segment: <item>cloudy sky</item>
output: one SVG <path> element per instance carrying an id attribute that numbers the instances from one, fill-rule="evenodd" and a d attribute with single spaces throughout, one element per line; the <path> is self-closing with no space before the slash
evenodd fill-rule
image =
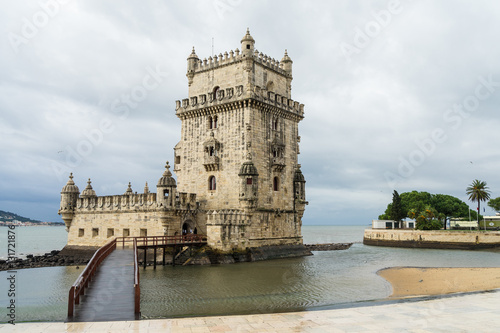
<path id="1" fill-rule="evenodd" d="M 2 0 L 0 22 L 0 209 L 43 220 L 62 221 L 58 215 L 60 191 L 71 171 L 82 191 L 89 176 L 98 195 L 122 194 L 131 181 L 134 191 L 142 191 L 145 181 L 153 188 L 164 169 L 165 160 L 173 160 L 173 148 L 180 139 L 180 121 L 175 115 L 175 101 L 187 97 L 186 59 L 194 45 L 200 58 L 212 55 L 212 39 L 215 54 L 238 48 L 248 26 L 258 50 L 280 60 L 286 48 L 293 61 L 292 98 L 305 104 L 305 119 L 300 123 L 301 147 L 300 161 L 306 180 L 308 205 L 304 219 L 305 224 L 367 224 L 385 210 L 395 188 L 400 192 L 415 190 L 454 195 L 467 202 L 464 189 L 476 178 L 487 182 L 494 198 L 500 196 L 500 60 L 500 4 L 493 1 L 258 1 L 227 0 L 137 1 L 58 0 L 20 1 Z M 143 80 L 154 72 L 157 80 L 144 89 Z M 137 90 L 144 93 L 132 101 L 126 98 Z"/>

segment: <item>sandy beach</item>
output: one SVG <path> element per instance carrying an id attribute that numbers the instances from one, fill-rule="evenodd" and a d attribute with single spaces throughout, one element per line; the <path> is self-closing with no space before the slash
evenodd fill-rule
<path id="1" fill-rule="evenodd" d="M 439 268 L 417 267 L 394 267 L 380 270 L 377 273 L 391 283 L 393 290 L 391 297 L 397 298 L 401 297 L 431 295 L 437 295 L 461 292 L 466 292 L 490 290 L 500 288 L 500 268 Z"/>

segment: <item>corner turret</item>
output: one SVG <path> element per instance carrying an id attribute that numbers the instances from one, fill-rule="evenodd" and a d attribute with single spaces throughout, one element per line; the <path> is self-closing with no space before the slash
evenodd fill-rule
<path id="1" fill-rule="evenodd" d="M 294 204 L 295 208 L 299 213 L 301 218 L 306 206 L 309 203 L 306 201 L 305 190 L 305 185 L 306 181 L 301 171 L 301 165 L 298 163 L 295 169 L 293 181 L 294 191 Z"/>
<path id="2" fill-rule="evenodd" d="M 241 179 L 240 186 L 240 196 L 239 194 L 240 205 L 244 208 L 254 208 L 257 200 L 258 186 L 258 177 L 259 175 L 256 168 L 251 160 L 251 156 L 249 153 L 247 156 L 247 161 L 244 162 L 241 167 L 238 175 Z"/>
<path id="3" fill-rule="evenodd" d="M 160 207 L 175 207 L 176 187 L 177 187 L 175 179 L 172 176 L 172 174 L 169 169 L 170 167 L 169 162 L 167 161 L 163 175 L 159 180 L 157 186 L 157 202 Z"/>
<path id="4" fill-rule="evenodd" d="M 188 83 L 189 87 L 192 84 L 193 80 L 194 74 L 198 66 L 199 59 L 195 52 L 195 48 L 193 47 L 192 51 L 188 58 L 187 59 L 187 72 L 186 76 L 188 77 Z"/>
<path id="5" fill-rule="evenodd" d="M 73 176 L 71 172 L 69 178 L 69 179 L 66 185 L 62 188 L 61 195 L 61 201 L 60 208 L 58 214 L 62 216 L 62 218 L 65 223 L 66 227 L 66 231 L 69 231 L 74 214 L 76 203 L 80 193 L 79 188 L 75 184 L 73 180 Z"/>
<path id="6" fill-rule="evenodd" d="M 289 56 L 288 55 L 287 51 L 286 49 L 283 57 L 280 62 L 282 65 L 283 70 L 285 70 L 289 76 L 292 76 L 292 66 L 293 62 Z"/>
<path id="7" fill-rule="evenodd" d="M 250 57 L 253 55 L 254 51 L 254 47 L 255 41 L 252 36 L 251 37 L 248 27 L 247 30 L 246 35 L 242 38 L 241 43 L 241 52 L 244 57 Z"/>

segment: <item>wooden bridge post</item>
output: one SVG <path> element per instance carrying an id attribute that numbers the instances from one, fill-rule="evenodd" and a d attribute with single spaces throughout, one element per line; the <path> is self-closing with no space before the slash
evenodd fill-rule
<path id="1" fill-rule="evenodd" d="M 166 250 L 166 246 L 164 246 L 163 249 L 162 264 L 164 267 L 165 265 L 165 258 Z"/>
<path id="2" fill-rule="evenodd" d="M 157 248 L 158 247 L 154 246 L 154 254 L 153 263 L 154 261 L 153 265 L 155 270 L 156 270 L 156 262 Z"/>
<path id="3" fill-rule="evenodd" d="M 144 257 L 143 261 L 144 259 L 143 265 L 144 269 L 146 269 L 147 261 L 147 248 L 144 248 Z"/>
<path id="4" fill-rule="evenodd" d="M 176 245 L 174 245 L 173 250 L 172 262 L 172 266 L 175 266 L 175 260 L 177 249 Z"/>

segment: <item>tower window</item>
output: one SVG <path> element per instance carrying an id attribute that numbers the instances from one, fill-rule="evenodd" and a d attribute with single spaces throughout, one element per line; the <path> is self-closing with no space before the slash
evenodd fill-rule
<path id="1" fill-rule="evenodd" d="M 79 229 L 78 237 L 83 237 L 84 235 L 84 229 L 82 228 Z"/>
<path id="2" fill-rule="evenodd" d="M 92 228 L 92 237 L 97 237 L 99 234 L 99 229 L 97 228 Z"/>
<path id="3" fill-rule="evenodd" d="M 251 178 L 247 178 L 246 183 L 248 185 L 252 185 L 253 181 L 253 179 Z"/>
<path id="4" fill-rule="evenodd" d="M 208 119 L 208 128 L 210 129 L 214 129 L 218 127 L 218 120 L 217 116 L 211 117 L 211 115 Z"/>
<path id="5" fill-rule="evenodd" d="M 279 179 L 278 177 L 274 177 L 273 180 L 273 189 L 274 191 L 278 191 L 279 185 Z"/>
<path id="6" fill-rule="evenodd" d="M 250 45 L 248 43 L 246 46 L 247 49 L 250 49 Z"/>
<path id="7" fill-rule="evenodd" d="M 215 191 L 216 189 L 216 180 L 215 176 L 210 176 L 209 179 L 208 184 L 209 182 L 209 190 L 211 191 Z"/>
<path id="8" fill-rule="evenodd" d="M 272 130 L 278 130 L 278 120 L 276 117 L 274 120 L 273 118 L 272 125 Z"/>

